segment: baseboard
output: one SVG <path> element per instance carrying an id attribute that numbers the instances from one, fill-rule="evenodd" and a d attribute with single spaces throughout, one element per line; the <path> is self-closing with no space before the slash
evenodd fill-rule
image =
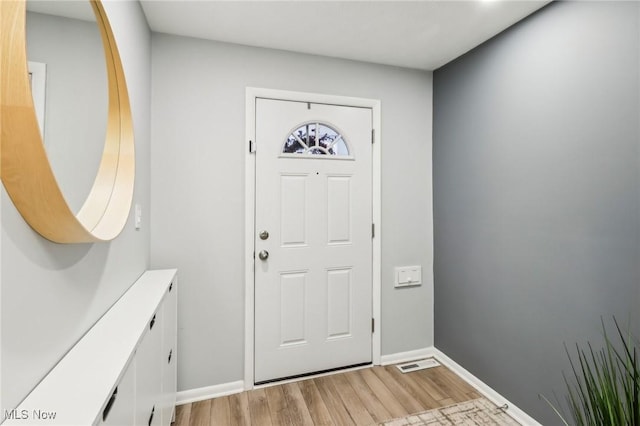
<path id="1" fill-rule="evenodd" d="M 381 365 L 385 366 L 386 365 L 395 364 L 419 359 L 433 357 L 434 355 L 434 347 L 429 347 L 410 351 L 381 356 Z"/>
<path id="2" fill-rule="evenodd" d="M 498 406 L 508 405 L 507 413 L 522 425 L 533 426 L 542 426 L 542 425 L 496 391 L 476 377 L 442 352 L 436 348 L 430 348 L 431 356 L 435 357 L 439 362 L 457 374 L 475 388 L 479 392 Z"/>
<path id="3" fill-rule="evenodd" d="M 236 381 L 227 383 L 183 391 L 177 392 L 176 405 L 181 405 L 228 395 L 239 393 L 244 391 L 244 381 Z"/>

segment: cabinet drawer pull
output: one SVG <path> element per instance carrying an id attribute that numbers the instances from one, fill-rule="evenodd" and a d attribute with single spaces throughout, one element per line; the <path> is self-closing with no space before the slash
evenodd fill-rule
<path id="1" fill-rule="evenodd" d="M 169 288 L 169 292 L 171 292 L 173 287 L 173 282 L 171 282 Z"/>
<path id="2" fill-rule="evenodd" d="M 103 411 L 103 416 L 102 414 L 103 422 L 106 421 L 106 420 L 115 401 L 117 396 L 118 388 L 116 387 L 107 404 Z"/>
<path id="3" fill-rule="evenodd" d="M 153 327 L 155 323 L 156 319 L 156 316 L 155 313 L 151 320 L 150 325 L 150 330 L 154 328 Z"/>
<path id="4" fill-rule="evenodd" d="M 153 406 L 149 419 L 148 424 L 148 426 L 151 426 L 154 415 L 155 410 L 155 406 Z"/>
<path id="5" fill-rule="evenodd" d="M 172 358 L 172 350 L 170 350 L 168 357 L 168 363 L 170 363 Z"/>

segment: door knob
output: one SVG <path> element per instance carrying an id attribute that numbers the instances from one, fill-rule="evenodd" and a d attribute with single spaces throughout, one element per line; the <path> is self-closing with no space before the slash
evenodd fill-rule
<path id="1" fill-rule="evenodd" d="M 261 260 L 265 261 L 264 260 L 268 259 L 269 255 L 268 251 L 264 250 L 261 250 L 258 255 L 260 259 Z"/>
<path id="2" fill-rule="evenodd" d="M 265 240 L 269 238 L 269 232 L 265 230 L 264 230 L 260 232 L 259 236 L 261 240 Z"/>

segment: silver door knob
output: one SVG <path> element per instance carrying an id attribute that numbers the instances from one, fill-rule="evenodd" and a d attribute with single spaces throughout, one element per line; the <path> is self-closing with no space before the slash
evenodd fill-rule
<path id="1" fill-rule="evenodd" d="M 269 232 L 265 230 L 264 230 L 260 232 L 259 236 L 261 240 L 265 240 L 269 238 Z"/>
<path id="2" fill-rule="evenodd" d="M 265 261 L 264 260 L 268 259 L 269 255 L 268 251 L 264 250 L 261 250 L 258 255 L 260 259 L 261 260 Z"/>

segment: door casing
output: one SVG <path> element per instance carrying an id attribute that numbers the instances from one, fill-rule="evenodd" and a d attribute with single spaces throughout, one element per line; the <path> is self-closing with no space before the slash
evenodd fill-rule
<path id="1" fill-rule="evenodd" d="M 381 105 L 380 100 L 311 93 L 248 87 L 246 91 L 246 135 L 244 143 L 245 155 L 245 342 L 244 387 L 246 391 L 254 388 L 254 309 L 255 303 L 254 286 L 255 280 L 254 267 L 255 263 L 254 254 L 256 172 L 255 165 L 255 141 L 256 99 L 260 98 L 359 107 L 371 108 L 373 118 L 372 177 L 372 215 L 375 226 L 375 235 L 372 241 L 372 309 L 375 328 L 372 337 L 373 365 L 380 365 L 381 357 L 381 212 Z"/>

